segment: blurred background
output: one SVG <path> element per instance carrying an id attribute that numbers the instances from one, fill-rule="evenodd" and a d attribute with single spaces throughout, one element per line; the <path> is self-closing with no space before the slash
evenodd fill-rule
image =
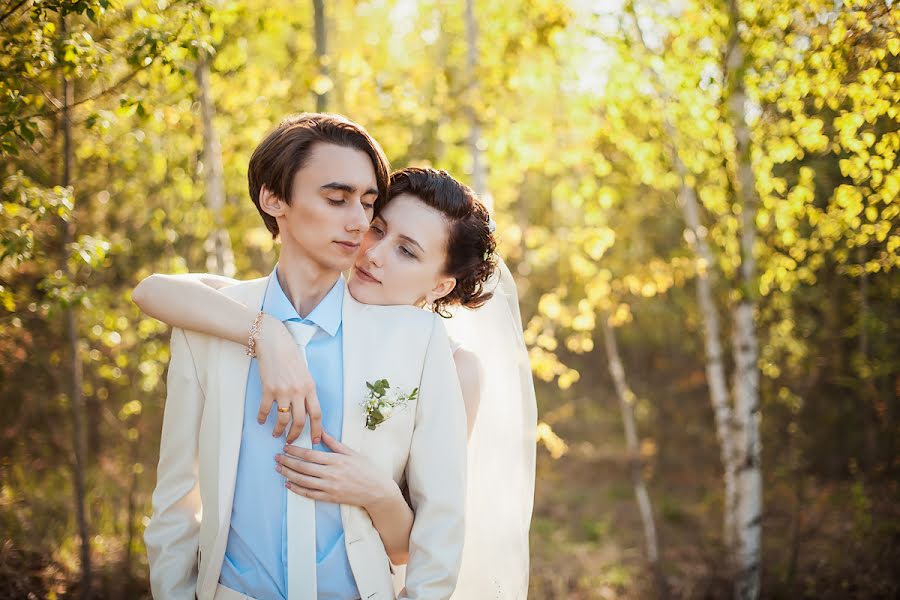
<path id="1" fill-rule="evenodd" d="M 517 279 L 539 401 L 538 475 L 532 533 L 531 599 L 700 598 L 888 598 L 900 595 L 899 409 L 900 379 L 900 202 L 900 13 L 893 0 L 673 0 L 335 1 L 5 0 L 0 7 L 0 150 L 3 154 L 0 281 L 0 598 L 148 598 L 147 567 L 142 538 L 154 485 L 168 356 L 168 328 L 141 315 L 129 299 L 132 286 L 152 272 L 214 271 L 247 279 L 268 273 L 278 254 L 246 192 L 246 164 L 255 145 L 285 114 L 320 109 L 343 113 L 370 129 L 396 167 L 434 164 L 473 186 L 494 206 L 501 251 Z"/>

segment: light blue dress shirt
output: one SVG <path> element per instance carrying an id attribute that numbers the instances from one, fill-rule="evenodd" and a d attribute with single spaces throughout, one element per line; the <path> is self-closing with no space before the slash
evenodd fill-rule
<path id="1" fill-rule="evenodd" d="M 277 412 L 272 410 L 264 426 L 256 422 L 261 396 L 261 384 L 257 359 L 252 359 L 246 389 L 243 427 L 230 528 L 220 579 L 220 584 L 260 600 L 287 598 L 287 567 L 286 494 L 291 493 L 284 486 L 285 478 L 275 470 L 275 455 L 282 451 L 286 436 L 274 438 L 272 434 Z M 317 326 L 318 330 L 307 346 L 306 353 L 310 371 L 316 383 L 317 394 L 322 409 L 324 430 L 337 439 L 341 438 L 343 416 L 342 307 L 345 284 L 341 276 L 321 302 L 302 320 L 279 284 L 276 267 L 268 283 L 262 307 L 263 311 L 283 321 L 292 320 Z M 315 502 L 318 600 L 357 600 L 359 595 L 347 556 L 339 504 Z M 318 444 L 315 449 L 329 451 L 324 445 Z"/>

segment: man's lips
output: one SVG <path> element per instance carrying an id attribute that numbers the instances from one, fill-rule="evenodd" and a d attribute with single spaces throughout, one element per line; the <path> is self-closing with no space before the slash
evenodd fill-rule
<path id="1" fill-rule="evenodd" d="M 356 271 L 358 276 L 364 281 L 372 283 L 376 283 L 380 284 L 381 282 L 373 276 L 366 270 L 356 266 Z"/>
<path id="2" fill-rule="evenodd" d="M 355 251 L 359 249 L 360 245 L 359 243 L 350 242 L 342 241 L 336 241 L 334 242 L 343 248 L 348 251 Z"/>

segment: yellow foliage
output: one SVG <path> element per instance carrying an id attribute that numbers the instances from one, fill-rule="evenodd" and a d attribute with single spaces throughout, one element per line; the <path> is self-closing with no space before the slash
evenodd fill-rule
<path id="1" fill-rule="evenodd" d="M 545 446 L 553 459 L 558 459 L 565 455 L 568 450 L 568 446 L 553 430 L 550 425 L 542 421 L 537 425 L 537 441 Z"/>

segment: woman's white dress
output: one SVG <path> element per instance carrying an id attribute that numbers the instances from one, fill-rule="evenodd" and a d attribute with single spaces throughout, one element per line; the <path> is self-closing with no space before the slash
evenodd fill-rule
<path id="1" fill-rule="evenodd" d="M 468 444 L 466 538 L 461 569 L 453 600 L 523 600 L 527 597 L 529 564 L 529 529 L 533 505 L 537 412 L 530 362 L 524 340 L 515 283 L 507 267 L 501 261 L 489 286 L 495 294 L 485 305 L 476 310 L 456 309 L 452 318 L 445 321 L 454 353 L 462 346 L 476 354 L 482 366 L 480 402 L 477 416 Z M 397 594 L 402 588 L 405 570 L 398 567 L 395 580 Z"/>

